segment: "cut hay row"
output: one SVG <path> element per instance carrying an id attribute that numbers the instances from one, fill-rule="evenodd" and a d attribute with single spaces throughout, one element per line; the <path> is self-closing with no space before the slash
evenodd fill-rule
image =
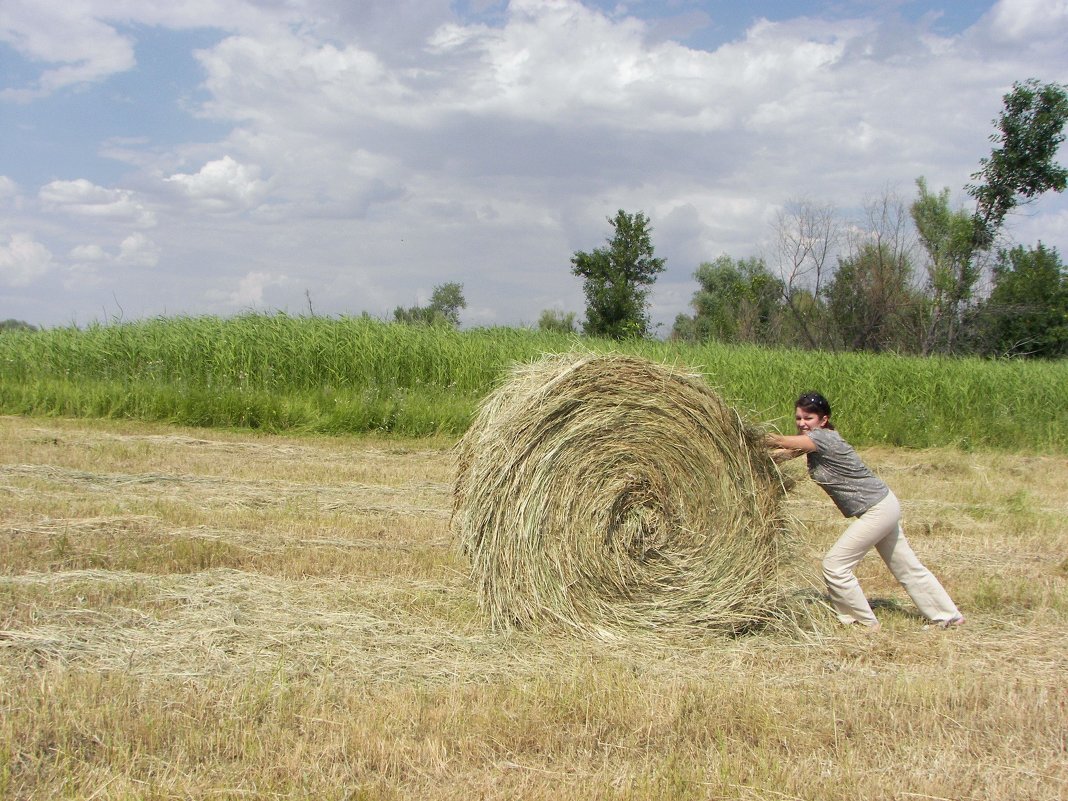
<path id="1" fill-rule="evenodd" d="M 115 474 L 37 465 L 0 465 L 0 492 L 19 493 L 102 491 L 112 491 L 117 487 L 130 494 L 144 493 L 162 498 L 169 497 L 186 502 L 194 499 L 199 505 L 217 507 L 274 507 L 306 503 L 321 511 L 367 514 L 416 516 L 443 519 L 448 517 L 449 486 L 432 482 L 418 482 L 409 486 L 395 487 L 383 485 L 349 484 L 309 488 L 306 484 L 275 480 L 241 481 L 219 476 L 170 475 L 155 473 Z M 398 499 L 404 501 L 417 498 L 423 503 L 389 502 Z M 23 485 L 33 482 L 30 489 Z"/>
<path id="2" fill-rule="evenodd" d="M 34 597 L 35 624 L 0 631 L 0 670 L 39 669 L 44 666 L 141 677 L 246 681 L 252 676 L 277 675 L 281 681 L 319 675 L 337 676 L 358 684 L 505 681 L 518 675 L 548 675 L 559 668 L 560 653 L 531 648 L 489 632 L 473 619 L 470 626 L 441 626 L 442 610 L 462 610 L 473 605 L 462 578 L 451 584 L 423 581 L 354 582 L 344 579 L 291 580 L 231 569 L 214 569 L 191 574 L 151 575 L 126 571 L 85 570 L 0 576 L 0 591 L 11 597 Z M 651 653 L 649 643 L 616 644 L 610 655 L 592 644 L 570 646 L 570 657 L 626 659 L 629 647 L 643 663 Z M 678 644 L 664 651 L 663 674 L 697 677 L 705 667 L 703 659 L 681 660 L 686 651 Z M 644 672 L 656 673 L 656 665 L 644 665 Z M 102 602 L 108 596 L 122 600 L 113 604 Z M 84 598 L 97 599 L 93 606 L 85 606 Z"/>
<path id="3" fill-rule="evenodd" d="M 431 627 L 399 612 L 406 605 L 399 596 L 444 593 L 445 587 L 410 583 L 406 588 L 373 586 L 354 588 L 349 581 L 285 581 L 278 577 L 221 569 L 181 575 L 155 576 L 119 571 L 92 570 L 0 577 L 0 587 L 11 593 L 44 586 L 53 597 L 138 593 L 137 609 L 123 607 L 77 610 L 64 605 L 50 610 L 41 602 L 36 625 L 16 632 L 0 632 L 0 646 L 27 661 L 63 664 L 86 669 L 150 676 L 217 677 L 284 670 L 299 675 L 312 671 L 331 670 L 364 681 L 428 678 L 449 673 L 474 641 Z M 392 616 L 382 598 L 395 595 Z M 417 652 L 432 656 L 417 661 Z"/>
<path id="4" fill-rule="evenodd" d="M 782 504 L 785 493 L 781 477 L 760 441 L 760 436 L 698 376 L 633 356 L 569 353 L 514 367 L 507 382 L 484 401 L 474 422 L 460 444 L 452 523 L 463 550 L 470 556 L 480 606 L 494 626 L 505 628 L 553 624 L 612 637 L 627 631 L 703 630 L 733 632 L 775 619 L 782 605 L 778 581 L 787 526 Z"/>
<path id="5" fill-rule="evenodd" d="M 139 434 L 114 433 L 110 431 L 74 432 L 65 428 L 52 428 L 36 427 L 18 435 L 25 440 L 42 440 L 55 445 L 83 447 L 97 447 L 108 444 L 117 443 L 174 449 L 183 448 L 199 453 L 238 455 L 251 461 L 255 457 L 274 462 L 282 460 L 305 460 L 311 458 L 320 463 L 351 463 L 352 454 L 335 449 L 327 450 L 321 447 L 290 442 L 221 440 L 181 435 Z M 438 452 L 399 445 L 384 448 L 360 447 L 358 452 L 361 460 L 369 462 L 397 462 L 413 457 L 430 457 Z"/>
<path id="6" fill-rule="evenodd" d="M 158 517 L 142 515 L 90 518 L 52 518 L 15 521 L 0 527 L 0 545 L 5 538 L 26 542 L 34 538 L 52 540 L 63 537 L 65 549 L 77 554 L 83 540 L 99 542 L 100 538 L 133 538 L 163 540 L 195 540 L 219 544 L 257 554 L 283 554 L 292 549 L 308 547 L 344 550 L 406 551 L 447 548 L 451 544 L 446 538 L 439 541 L 391 539 L 336 539 L 321 537 L 296 536 L 280 531 L 243 530 L 202 525 L 173 527 Z"/>

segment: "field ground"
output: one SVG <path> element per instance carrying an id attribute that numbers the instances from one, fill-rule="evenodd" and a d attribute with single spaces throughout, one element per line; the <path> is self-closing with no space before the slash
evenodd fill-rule
<path id="1" fill-rule="evenodd" d="M 831 504 L 802 480 L 789 503 L 805 529 L 796 590 L 813 598 L 808 630 L 727 639 L 583 641 L 551 633 L 505 634 L 486 631 L 448 527 L 454 464 L 448 441 L 277 437 L 124 423 L 2 417 L 0 426 L 0 794 L 4 798 L 150 799 L 154 798 L 485 799 L 1064 799 L 1068 789 L 1068 457 L 952 450 L 868 450 L 863 454 L 903 498 L 910 540 L 969 617 L 966 627 L 949 631 L 925 627 L 874 553 L 862 565 L 861 578 L 884 624 L 877 636 L 837 627 L 815 592 L 819 554 L 844 526 Z"/>

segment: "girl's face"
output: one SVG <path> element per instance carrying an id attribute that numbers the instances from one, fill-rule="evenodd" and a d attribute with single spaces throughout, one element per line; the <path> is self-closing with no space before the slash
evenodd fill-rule
<path id="1" fill-rule="evenodd" d="M 795 409 L 795 422 L 799 433 L 804 433 L 813 430 L 825 427 L 829 419 L 828 415 L 821 415 L 815 412 L 806 411 L 799 407 Z"/>

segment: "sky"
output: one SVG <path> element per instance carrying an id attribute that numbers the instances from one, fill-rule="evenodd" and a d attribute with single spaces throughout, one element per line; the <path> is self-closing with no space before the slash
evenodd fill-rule
<path id="1" fill-rule="evenodd" d="M 533 325 L 546 308 L 583 317 L 585 300 L 569 259 L 605 244 L 617 209 L 649 217 L 656 254 L 667 261 L 650 294 L 652 321 L 665 334 L 678 313 L 690 312 L 697 266 L 720 256 L 763 257 L 775 272 L 775 220 L 801 202 L 834 206 L 843 220 L 862 220 L 865 205 L 890 194 L 910 203 L 921 175 L 935 192 L 949 187 L 954 207 L 974 208 L 964 189 L 986 155 L 1003 96 L 1017 80 L 1068 83 L 1068 0 L 777 0 L 457 0 L 4 0 L 0 5 L 0 317 L 48 327 L 181 315 L 233 315 L 251 311 L 391 317 L 394 307 L 426 304 L 435 285 L 459 281 L 469 306 L 460 314 L 463 326 Z M 1005 241 L 1030 247 L 1041 241 L 1068 258 L 1068 197 L 1049 193 L 1008 219 Z"/>

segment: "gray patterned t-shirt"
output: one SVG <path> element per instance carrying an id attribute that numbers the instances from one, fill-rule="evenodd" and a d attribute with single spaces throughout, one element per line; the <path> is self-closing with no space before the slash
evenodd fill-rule
<path id="1" fill-rule="evenodd" d="M 853 448 L 834 430 L 823 428 L 806 432 L 818 450 L 807 454 L 807 464 L 810 477 L 825 490 L 845 517 L 858 517 L 884 498 L 889 494 L 889 487 L 872 472 L 860 459 Z"/>

